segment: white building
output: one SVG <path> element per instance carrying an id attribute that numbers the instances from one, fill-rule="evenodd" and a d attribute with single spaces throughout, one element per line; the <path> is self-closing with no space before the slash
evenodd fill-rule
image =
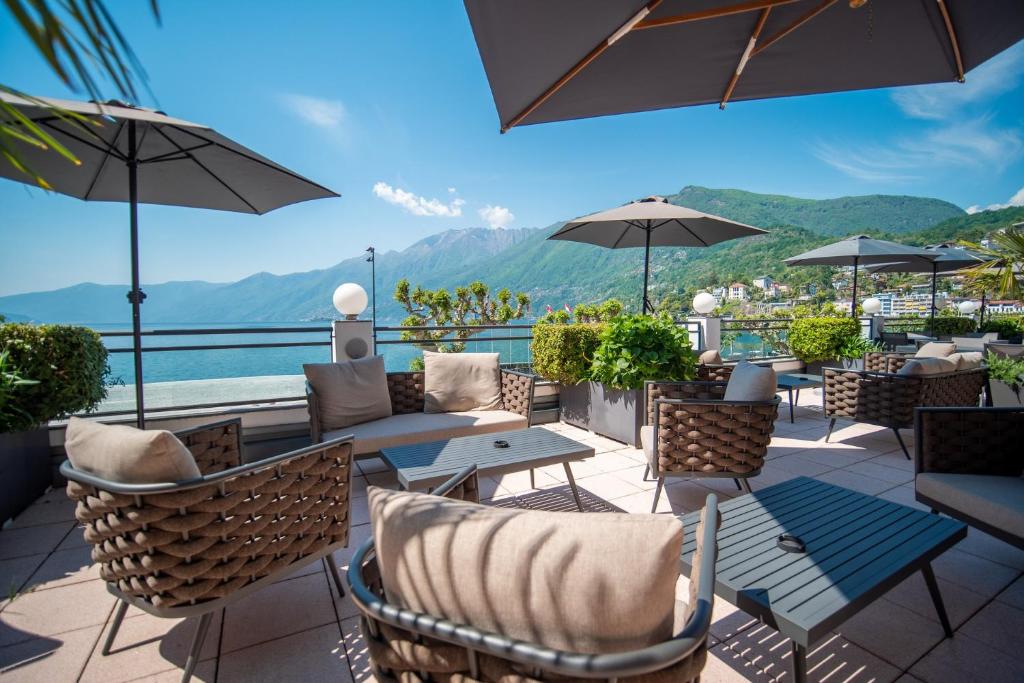
<path id="1" fill-rule="evenodd" d="M 1014 314 L 1024 312 L 1024 305 L 1021 301 L 1013 300 L 995 300 L 986 302 L 986 314 Z"/>
<path id="2" fill-rule="evenodd" d="M 767 290 L 772 288 L 774 281 L 770 276 L 763 276 L 757 278 L 753 280 L 753 285 L 758 288 L 763 290 Z"/>
<path id="3" fill-rule="evenodd" d="M 723 301 L 727 296 L 727 291 L 725 287 L 716 287 L 712 289 L 711 294 L 715 299 L 717 304 L 721 305 Z"/>
<path id="4" fill-rule="evenodd" d="M 733 300 L 744 301 L 748 300 L 748 289 L 744 284 L 736 282 L 730 285 L 728 289 L 728 296 L 729 300 Z"/>

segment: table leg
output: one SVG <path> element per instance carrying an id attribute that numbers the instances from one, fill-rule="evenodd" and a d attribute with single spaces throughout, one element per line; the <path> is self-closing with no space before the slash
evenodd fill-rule
<path id="1" fill-rule="evenodd" d="M 940 591 L 933 571 L 929 563 L 923 566 L 921 570 L 939 618 L 946 636 L 951 639 L 954 635 L 946 612 Z"/>
<path id="2" fill-rule="evenodd" d="M 790 418 L 791 424 L 794 423 L 794 418 L 793 395 L 793 390 L 790 386 L 788 389 L 788 394 L 789 408 Z"/>
<path id="3" fill-rule="evenodd" d="M 569 462 L 567 461 L 563 463 L 563 464 L 566 475 L 577 506 L 580 512 L 584 512 L 584 508 L 572 473 Z"/>
<path id="4" fill-rule="evenodd" d="M 806 664 L 806 660 L 807 648 L 793 641 L 792 646 L 793 663 L 794 679 L 795 683 L 805 683 L 807 671 Z"/>
<path id="5" fill-rule="evenodd" d="M 800 389 L 798 386 L 795 391 L 795 404 L 798 405 L 799 403 Z"/>

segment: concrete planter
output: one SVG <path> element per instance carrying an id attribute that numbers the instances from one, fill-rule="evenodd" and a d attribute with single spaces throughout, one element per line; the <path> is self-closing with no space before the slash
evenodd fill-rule
<path id="1" fill-rule="evenodd" d="M 834 359 L 830 360 L 820 361 L 806 363 L 805 374 L 822 375 L 822 368 L 828 367 L 835 368 L 840 368 L 859 371 L 864 369 L 864 363 L 863 359 Z"/>
<path id="2" fill-rule="evenodd" d="M 34 430 L 0 434 L 0 523 L 16 516 L 25 509 L 44 492 L 51 482 L 49 450 L 49 432 L 44 428 Z"/>
<path id="3" fill-rule="evenodd" d="M 560 396 L 560 416 L 562 421 L 638 448 L 640 447 L 640 428 L 643 424 L 643 399 L 641 390 L 630 390 L 614 389 L 597 382 L 583 382 L 576 385 L 562 386 Z"/>
<path id="4" fill-rule="evenodd" d="M 992 379 L 990 383 L 991 400 L 994 407 L 1024 407 L 1024 387 L 1018 387 L 1017 391 L 1011 386 L 1001 381 Z"/>

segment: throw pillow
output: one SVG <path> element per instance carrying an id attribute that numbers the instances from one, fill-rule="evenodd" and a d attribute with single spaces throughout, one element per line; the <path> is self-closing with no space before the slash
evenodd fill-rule
<path id="1" fill-rule="evenodd" d="M 957 370 L 967 370 L 980 368 L 984 360 L 984 354 L 981 352 L 959 352 L 948 355 L 947 359 L 956 363 Z"/>
<path id="2" fill-rule="evenodd" d="M 775 397 L 777 389 L 777 379 L 775 370 L 771 367 L 762 367 L 746 361 L 741 361 L 734 369 L 729 378 L 724 397 L 725 401 L 767 401 Z"/>
<path id="3" fill-rule="evenodd" d="M 956 348 L 955 344 L 943 342 L 928 342 L 918 349 L 914 358 L 943 358 L 948 356 L 955 352 Z"/>
<path id="4" fill-rule="evenodd" d="M 503 408 L 501 389 L 501 379 L 498 353 L 441 353 L 424 351 L 424 364 L 425 368 L 424 391 L 425 396 L 424 413 L 436 413 L 478 410 L 499 410 Z"/>
<path id="5" fill-rule="evenodd" d="M 707 350 L 700 354 L 699 359 L 699 363 L 705 365 L 719 365 L 723 363 L 719 350 L 715 349 Z"/>
<path id="6" fill-rule="evenodd" d="M 88 420 L 72 417 L 66 430 L 65 447 L 70 462 L 76 469 L 113 482 L 136 484 L 151 483 L 173 483 L 197 478 L 202 475 L 191 453 L 171 432 L 164 430 L 141 430 L 127 425 L 108 425 Z"/>
<path id="7" fill-rule="evenodd" d="M 357 424 L 391 416 L 392 410 L 383 356 L 373 356 L 365 358 L 336 363 L 314 364 L 303 364 L 303 370 L 318 399 L 321 427 L 323 431 L 337 430 Z"/>
<path id="8" fill-rule="evenodd" d="M 925 357 L 911 359 L 897 371 L 896 375 L 911 376 L 924 376 L 941 374 L 953 372 L 957 370 L 957 362 L 944 357 Z"/>

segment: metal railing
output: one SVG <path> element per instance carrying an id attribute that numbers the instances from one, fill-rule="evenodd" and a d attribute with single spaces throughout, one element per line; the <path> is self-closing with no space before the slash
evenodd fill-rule
<path id="1" fill-rule="evenodd" d="M 790 356 L 786 340 L 792 318 L 758 318 L 756 319 L 722 319 L 721 324 L 723 358 L 727 360 L 743 358 L 754 360 L 763 360 Z M 743 335 L 754 338 L 741 341 Z"/>

